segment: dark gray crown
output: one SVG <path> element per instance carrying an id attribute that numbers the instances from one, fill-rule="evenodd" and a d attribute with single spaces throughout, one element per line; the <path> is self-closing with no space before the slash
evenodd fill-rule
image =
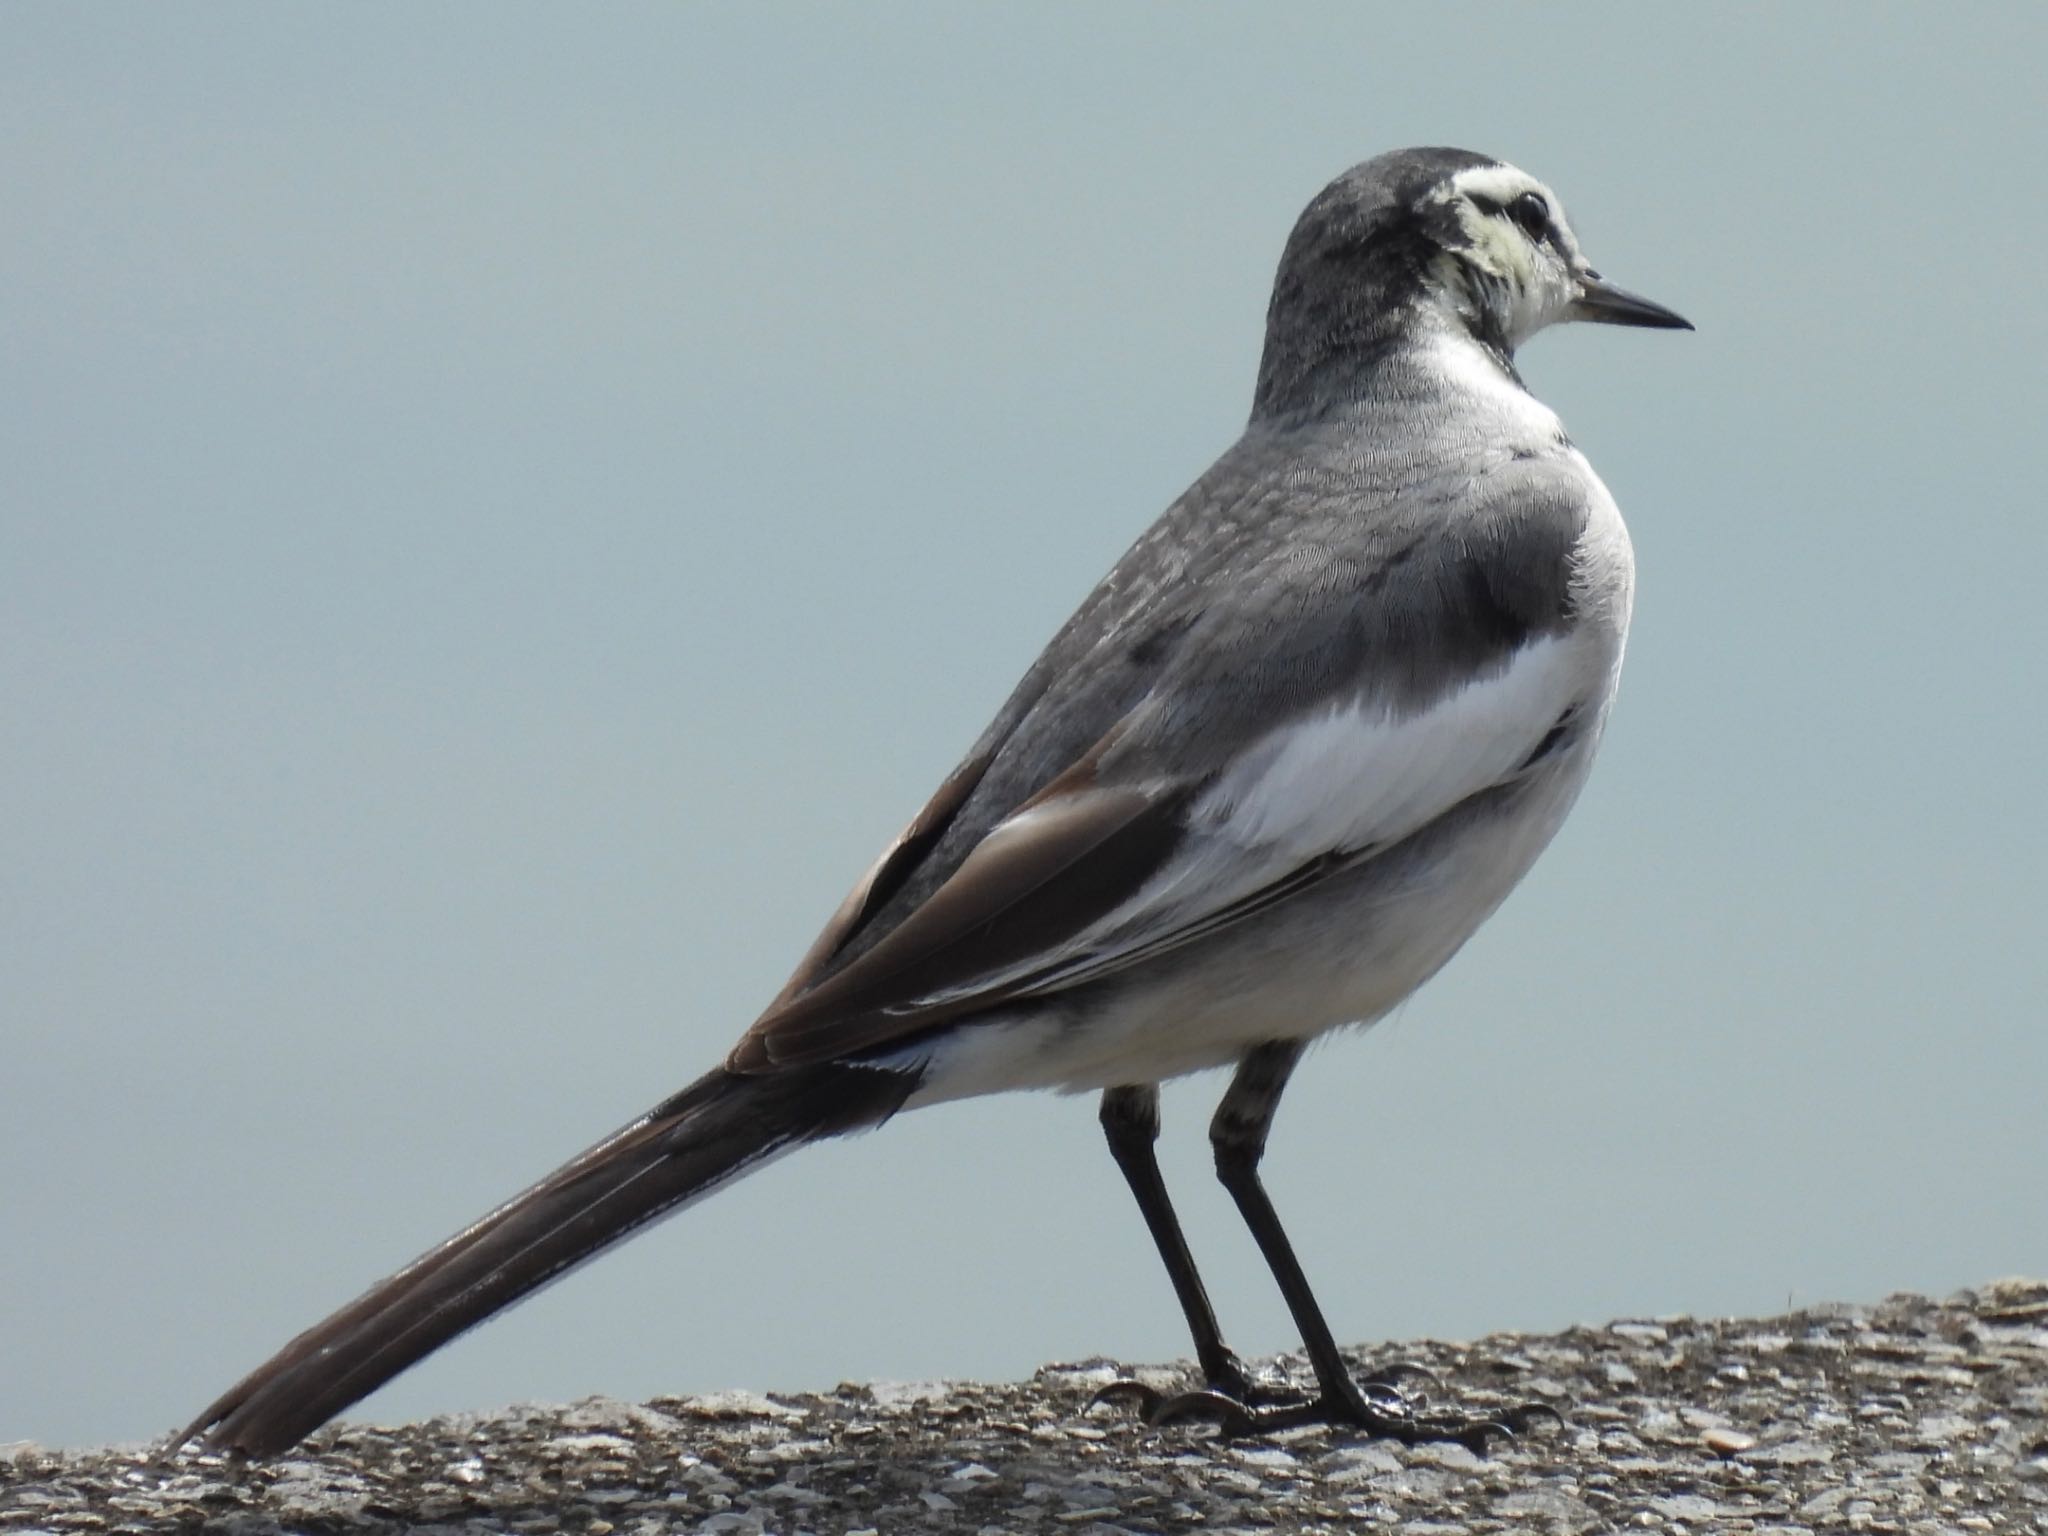
<path id="1" fill-rule="evenodd" d="M 1343 390 L 1401 339 L 1428 280 L 1429 266 L 1438 255 L 1465 242 L 1454 209 L 1430 196 L 1463 170 L 1502 164 L 1495 158 L 1454 148 L 1422 147 L 1389 152 L 1355 166 L 1328 184 L 1300 215 L 1283 251 L 1268 312 L 1266 339 L 1254 402 L 1254 417 L 1310 406 Z"/>

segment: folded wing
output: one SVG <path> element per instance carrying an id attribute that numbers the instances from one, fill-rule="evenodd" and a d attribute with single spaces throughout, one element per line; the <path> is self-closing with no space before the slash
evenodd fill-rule
<path id="1" fill-rule="evenodd" d="M 1142 703 L 1066 773 L 997 824 L 933 894 L 853 962 L 777 1002 L 744 1037 L 728 1064 L 743 1072 L 842 1058 L 900 1042 L 956 1018 L 1024 997 L 1080 986 L 1224 929 L 1404 839 L 1472 796 L 1514 780 L 1578 706 L 1582 687 L 1568 637 L 1543 634 L 1425 706 L 1405 711 L 1362 688 L 1285 723 L 1193 771 L 1163 772 L 1143 748 L 1157 703 Z"/>

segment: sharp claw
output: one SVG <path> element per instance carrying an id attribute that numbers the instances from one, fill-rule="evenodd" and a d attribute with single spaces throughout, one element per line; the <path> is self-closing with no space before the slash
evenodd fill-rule
<path id="1" fill-rule="evenodd" d="M 1412 1397 L 1397 1384 L 1368 1380 L 1357 1382 L 1360 1397 L 1378 1406 L 1383 1411 L 1392 1415 L 1417 1415 L 1426 1405 L 1427 1399 Z"/>
<path id="2" fill-rule="evenodd" d="M 1441 1388 L 1442 1378 L 1438 1372 L 1422 1362 L 1410 1360 L 1396 1360 L 1382 1364 L 1369 1373 L 1356 1378 L 1363 1386 L 1398 1388 L 1405 1379 L 1418 1379 L 1428 1382 L 1432 1387 Z"/>
<path id="3" fill-rule="evenodd" d="M 1569 1428 L 1569 1420 L 1562 1411 L 1550 1403 L 1532 1400 L 1515 1406 L 1498 1415 L 1498 1420 L 1514 1434 L 1518 1435 L 1530 1428 L 1537 1421 L 1546 1416 L 1561 1428 Z"/>
<path id="4" fill-rule="evenodd" d="M 1208 1383 L 1208 1389 L 1238 1403 L 1243 1407 L 1254 1410 L 1299 1405 L 1309 1400 L 1303 1393 L 1285 1384 L 1248 1381 L 1238 1384 L 1212 1382 Z"/>
<path id="5" fill-rule="evenodd" d="M 1541 1418 L 1548 1416 L 1562 1426 L 1568 1423 L 1562 1412 L 1548 1403 L 1530 1402 L 1502 1410 L 1486 1418 L 1463 1420 L 1441 1416 L 1412 1419 L 1410 1427 L 1416 1440 L 1446 1440 L 1461 1444 L 1479 1456 L 1489 1452 L 1489 1436 L 1496 1436 L 1504 1442 L 1514 1443 Z"/>
<path id="6" fill-rule="evenodd" d="M 1166 1400 L 1164 1394 L 1143 1382 L 1133 1379 L 1123 1379 L 1106 1384 L 1095 1392 L 1084 1407 L 1084 1414 L 1102 1405 L 1132 1404 L 1136 1406 L 1139 1416 L 1149 1421 Z"/>
<path id="7" fill-rule="evenodd" d="M 1146 1416 L 1147 1423 L 1155 1428 L 1188 1421 L 1214 1422 L 1226 1436 L 1234 1436 L 1256 1426 L 1258 1421 L 1253 1411 L 1234 1398 L 1212 1389 L 1182 1393 L 1157 1403 Z"/>

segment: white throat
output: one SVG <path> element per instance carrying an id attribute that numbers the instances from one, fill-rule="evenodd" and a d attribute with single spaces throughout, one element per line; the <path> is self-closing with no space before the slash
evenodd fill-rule
<path id="1" fill-rule="evenodd" d="M 1559 416 L 1520 384 L 1494 352 L 1471 335 L 1457 320 L 1449 320 L 1437 327 L 1420 353 L 1426 371 L 1471 408 L 1491 414 L 1518 429 L 1548 442 L 1564 434 Z"/>

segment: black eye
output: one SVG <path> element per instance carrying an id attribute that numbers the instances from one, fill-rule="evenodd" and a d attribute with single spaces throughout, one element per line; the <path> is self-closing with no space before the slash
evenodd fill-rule
<path id="1" fill-rule="evenodd" d="M 1508 204 L 1506 212 L 1531 240 L 1541 243 L 1549 237 L 1551 230 L 1550 206 L 1542 195 L 1533 191 L 1525 191 Z"/>

